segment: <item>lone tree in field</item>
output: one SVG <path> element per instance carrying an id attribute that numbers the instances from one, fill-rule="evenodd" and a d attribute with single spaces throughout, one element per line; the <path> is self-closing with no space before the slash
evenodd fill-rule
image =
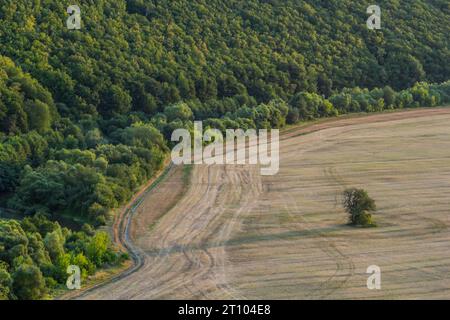
<path id="1" fill-rule="evenodd" d="M 374 212 L 376 209 L 375 201 L 371 198 L 365 190 L 361 189 L 352 188 L 344 191 L 344 195 L 343 204 L 345 209 L 349 215 L 349 222 L 351 225 L 368 227 L 369 226 L 377 226 L 373 221 L 371 212 Z"/>

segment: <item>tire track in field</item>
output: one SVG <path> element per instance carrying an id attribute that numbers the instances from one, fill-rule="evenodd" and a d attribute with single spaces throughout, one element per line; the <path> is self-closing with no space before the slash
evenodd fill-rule
<path id="1" fill-rule="evenodd" d="M 336 264 L 336 269 L 332 275 L 318 285 L 317 289 L 307 295 L 311 299 L 322 299 L 326 298 L 344 286 L 354 274 L 355 270 L 355 266 L 351 258 L 342 252 L 333 241 L 326 239 L 322 233 L 315 230 L 307 220 L 298 213 L 302 211 L 301 210 L 296 200 L 291 195 L 285 194 L 279 194 L 277 195 L 283 199 L 289 198 L 284 207 L 284 208 L 291 217 L 295 217 L 301 221 L 300 223 L 294 223 L 289 229 L 296 230 L 301 229 L 306 231 L 312 236 L 317 238 L 317 247 L 323 252 Z"/>
<path id="2" fill-rule="evenodd" d="M 196 166 L 193 175 L 194 182 L 179 202 L 164 215 L 151 232 L 153 241 L 149 246 L 139 246 L 145 257 L 144 266 L 137 271 L 90 293 L 86 298 L 127 299 L 195 298 L 199 299 L 210 298 L 246 298 L 245 292 L 229 285 L 227 270 L 227 242 L 239 228 L 241 221 L 256 205 L 263 188 L 259 171 L 253 172 L 251 166 L 244 167 L 232 166 Z M 317 285 L 317 289 L 310 293 L 309 298 L 326 298 L 345 286 L 355 269 L 352 259 L 341 250 L 341 245 L 329 239 L 320 231 L 312 228 L 313 224 L 307 221 L 307 217 L 296 214 L 296 218 L 301 220 L 293 227 L 307 230 L 311 235 L 318 239 L 317 247 L 336 264 L 335 272 Z M 449 114 L 449 109 L 434 109 L 403 112 L 392 114 L 370 116 L 366 118 L 338 120 L 339 124 L 327 123 L 318 125 L 314 128 L 303 128 L 288 131 L 281 141 L 300 135 L 324 129 L 349 125 L 398 120 L 436 114 Z M 279 199 L 289 200 L 285 206 L 290 215 L 294 215 L 301 205 L 297 203 L 289 193 L 286 191 L 277 195 Z M 324 174 L 339 184 L 340 178 L 333 167 L 324 170 Z M 287 156 L 291 158 L 296 155 L 290 152 Z M 336 207 L 338 204 L 338 194 L 335 198 Z M 273 193 L 276 187 L 267 192 Z"/>
<path id="3" fill-rule="evenodd" d="M 97 290 L 92 295 L 86 294 L 84 298 L 141 299 L 156 299 L 173 297 L 175 293 L 184 296 L 188 296 L 195 299 L 205 299 L 212 291 L 217 298 L 240 299 L 246 298 L 237 291 L 229 286 L 227 282 L 225 266 L 227 260 L 225 247 L 228 239 L 240 220 L 240 216 L 246 213 L 252 207 L 262 187 L 253 181 L 261 181 L 255 167 L 251 169 L 245 166 L 237 167 L 230 170 L 224 166 L 195 166 L 194 180 L 185 196 L 155 225 L 152 232 L 160 236 L 157 241 L 152 247 L 144 250 L 145 259 L 144 265 L 139 271 L 105 287 Z"/>

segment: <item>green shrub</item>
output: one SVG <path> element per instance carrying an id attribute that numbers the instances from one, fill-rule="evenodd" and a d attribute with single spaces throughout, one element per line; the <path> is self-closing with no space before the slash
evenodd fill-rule
<path id="1" fill-rule="evenodd" d="M 375 201 L 368 195 L 367 191 L 360 189 L 352 188 L 344 191 L 343 201 L 343 205 L 345 209 L 349 216 L 349 222 L 351 225 L 362 226 L 373 226 L 375 225 L 370 212 L 374 212 L 376 209 Z"/>

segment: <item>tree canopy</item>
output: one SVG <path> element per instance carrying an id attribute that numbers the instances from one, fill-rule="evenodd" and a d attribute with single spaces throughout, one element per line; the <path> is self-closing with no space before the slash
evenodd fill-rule
<path id="1" fill-rule="evenodd" d="M 231 129 L 280 128 L 288 124 L 354 112 L 377 112 L 394 109 L 437 106 L 450 103 L 450 6 L 447 0 L 379 1 L 382 11 L 382 30 L 367 30 L 367 3 L 348 0 L 115 0 L 77 1 L 81 9 L 82 26 L 81 30 L 67 30 L 67 2 L 47 0 L 1 0 L 0 7 L 0 204 L 29 217 L 21 222 L 0 220 L 0 298 L 36 298 L 44 296 L 48 288 L 63 283 L 67 264 L 78 263 L 86 276 L 115 258 L 105 235 L 95 235 L 90 226 L 80 233 L 56 226 L 52 220 L 65 215 L 97 227 L 105 224 L 113 211 L 131 198 L 133 193 L 161 168 L 168 153 L 172 131 L 182 127 L 192 129 L 194 120 L 204 120 L 204 128 Z"/>
<path id="2" fill-rule="evenodd" d="M 0 299 L 21 299 L 32 300 L 44 298 L 50 291 L 64 286 L 68 277 L 66 272 L 69 265 L 76 265 L 80 267 L 83 282 L 90 275 L 94 273 L 96 269 L 105 265 L 118 263 L 124 258 L 111 245 L 108 235 L 103 232 L 92 233 L 87 225 L 82 231 L 71 231 L 66 228 L 61 228 L 58 223 L 49 221 L 42 213 L 20 221 L 0 219 Z"/>

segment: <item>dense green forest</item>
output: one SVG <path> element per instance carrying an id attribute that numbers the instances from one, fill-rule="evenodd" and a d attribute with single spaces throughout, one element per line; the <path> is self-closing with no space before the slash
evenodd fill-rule
<path id="1" fill-rule="evenodd" d="M 15 220 L 0 220 L 0 300 L 7 299 L 38 299 L 48 296 L 49 290 L 58 288 L 61 284 L 65 283 L 68 276 L 66 272 L 69 265 L 76 265 L 80 267 L 82 280 L 86 279 L 87 275 L 92 275 L 98 268 L 108 264 L 116 264 L 127 258 L 125 254 L 119 254 L 112 248 L 108 234 L 101 232 L 95 233 L 92 227 L 86 224 L 81 231 L 75 232 L 65 228 L 61 228 L 58 223 L 49 221 L 44 215 L 39 214 L 32 217 L 28 217 L 19 222 Z"/>
<path id="2" fill-rule="evenodd" d="M 205 125 L 223 130 L 227 128 L 277 128 L 303 121 L 353 112 L 375 112 L 398 108 L 430 107 L 450 103 L 450 2 L 442 0 L 377 1 L 382 9 L 382 30 L 369 30 L 366 25 L 368 2 L 344 0 L 197 0 L 76 0 L 81 9 L 82 30 L 68 30 L 66 8 L 75 1 L 25 0 L 1 0 L 0 12 L 0 206 L 27 217 L 20 221 L 0 219 L 0 298 L 21 299 L 45 297 L 48 290 L 64 283 L 65 268 L 69 262 L 82 265 L 85 276 L 106 264 L 117 263 L 122 258 L 110 245 L 104 233 L 97 233 L 91 228 L 106 224 L 113 210 L 130 199 L 134 191 L 161 168 L 170 146 L 169 142 L 172 131 L 180 127 L 191 127 L 193 120 L 205 120 Z M 82 231 L 71 231 L 54 222 L 60 216 L 68 216 L 86 223 Z"/>

